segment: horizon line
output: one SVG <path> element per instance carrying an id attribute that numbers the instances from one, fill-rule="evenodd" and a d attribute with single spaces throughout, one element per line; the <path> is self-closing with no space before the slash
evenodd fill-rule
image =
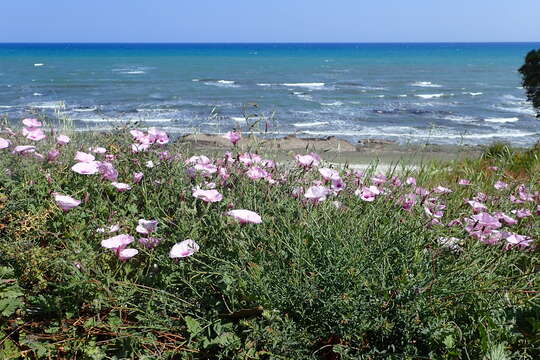
<path id="1" fill-rule="evenodd" d="M 262 41 L 258 42 L 246 41 L 229 41 L 224 42 L 204 41 L 199 42 L 193 41 L 180 42 L 172 41 L 144 41 L 140 42 L 136 41 L 40 41 L 36 42 L 22 41 L 12 41 L 4 42 L 0 41 L 0 44 L 84 44 L 540 44 L 540 40 L 536 41 L 402 41 L 377 41 L 355 42 L 344 41 L 342 42 L 334 42 L 324 41 L 320 42 L 316 41 Z"/>

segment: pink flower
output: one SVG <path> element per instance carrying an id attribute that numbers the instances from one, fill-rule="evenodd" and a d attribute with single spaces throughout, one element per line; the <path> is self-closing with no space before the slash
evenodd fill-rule
<path id="1" fill-rule="evenodd" d="M 199 155 L 201 156 L 193 156 L 186 160 L 185 163 L 188 164 L 210 164 L 211 162 L 211 161 L 208 157 L 204 155 Z"/>
<path id="2" fill-rule="evenodd" d="M 151 249 L 155 247 L 160 243 L 161 239 L 157 238 L 150 237 L 146 238 L 140 238 L 139 241 L 140 244 L 149 249 Z"/>
<path id="3" fill-rule="evenodd" d="M 99 162 L 93 161 L 91 162 L 80 162 L 76 164 L 71 167 L 71 170 L 79 174 L 86 175 L 93 175 L 99 172 L 98 168 Z"/>
<path id="4" fill-rule="evenodd" d="M 244 165 L 249 166 L 253 164 L 258 163 L 262 161 L 262 157 L 260 155 L 252 153 L 244 153 L 239 155 L 239 161 L 244 164 Z"/>
<path id="5" fill-rule="evenodd" d="M 125 234 L 121 234 L 101 241 L 101 246 L 108 249 L 115 250 L 122 249 L 134 241 L 134 239 L 132 236 Z"/>
<path id="6" fill-rule="evenodd" d="M 400 199 L 402 206 L 403 209 L 410 212 L 416 203 L 416 196 L 414 193 L 410 193 L 401 197 Z"/>
<path id="7" fill-rule="evenodd" d="M 148 135 L 150 138 L 150 140 L 153 144 L 154 142 L 160 145 L 164 145 L 168 143 L 169 141 L 168 135 L 165 131 L 157 129 L 153 127 L 148 130 Z"/>
<path id="8" fill-rule="evenodd" d="M 141 172 L 135 172 L 133 175 L 133 182 L 134 184 L 138 184 L 142 179 L 144 176 L 145 175 Z"/>
<path id="9" fill-rule="evenodd" d="M 45 138 L 46 138 L 46 136 L 41 128 L 23 128 L 23 136 L 24 136 L 28 139 L 35 141 L 39 141 Z"/>
<path id="10" fill-rule="evenodd" d="M 67 211 L 68 211 L 80 205 L 81 201 L 66 195 L 62 195 L 57 193 L 53 193 L 54 198 L 56 203 L 62 210 Z"/>
<path id="11" fill-rule="evenodd" d="M 464 186 L 471 185 L 471 181 L 467 179 L 460 179 L 458 182 L 458 184 Z"/>
<path id="12" fill-rule="evenodd" d="M 119 192 L 123 192 L 127 191 L 131 189 L 131 187 L 129 184 L 117 182 L 111 182 L 111 185 L 116 188 Z"/>
<path id="13" fill-rule="evenodd" d="M 292 192 L 292 197 L 297 198 L 301 196 L 304 192 L 304 188 L 302 187 L 295 187 Z"/>
<path id="14" fill-rule="evenodd" d="M 31 145 L 18 145 L 20 146 L 16 146 L 12 152 L 13 154 L 17 154 L 24 155 L 35 152 L 36 147 Z"/>
<path id="15" fill-rule="evenodd" d="M 372 185 L 373 186 L 367 187 L 362 187 L 362 189 L 358 189 L 355 191 L 355 195 L 359 196 L 361 200 L 369 202 L 371 202 L 375 200 L 376 196 L 381 194 L 381 192 L 377 187 Z"/>
<path id="16" fill-rule="evenodd" d="M 268 172 L 257 166 L 252 166 L 246 173 L 246 174 L 250 179 L 255 180 L 265 178 L 269 176 Z"/>
<path id="17" fill-rule="evenodd" d="M 203 201 L 212 203 L 221 201 L 223 198 L 222 194 L 221 194 L 216 190 L 203 190 L 199 188 L 194 188 L 193 191 L 192 196 Z"/>
<path id="18" fill-rule="evenodd" d="M 506 189 L 508 186 L 508 184 L 504 182 L 500 181 L 498 181 L 494 184 L 494 188 L 498 190 Z"/>
<path id="19" fill-rule="evenodd" d="M 200 247 L 196 242 L 190 239 L 188 239 L 176 244 L 171 248 L 169 255 L 170 258 L 182 258 L 190 256 L 199 251 Z"/>
<path id="20" fill-rule="evenodd" d="M 91 162 L 95 161 L 95 157 L 93 155 L 83 152 L 77 151 L 75 156 L 75 160 L 79 162 Z"/>
<path id="21" fill-rule="evenodd" d="M 422 187 L 415 187 L 414 190 L 415 194 L 419 195 L 420 196 L 427 196 L 429 193 L 430 192 L 426 189 Z"/>
<path id="22" fill-rule="evenodd" d="M 433 190 L 435 193 L 444 194 L 450 193 L 453 191 L 450 189 L 442 186 L 438 186 L 433 189 Z"/>
<path id="23" fill-rule="evenodd" d="M 415 178 L 413 177 L 408 177 L 406 180 L 406 184 L 409 185 L 416 186 L 417 183 Z"/>
<path id="24" fill-rule="evenodd" d="M 472 207 L 472 208 L 475 213 L 477 213 L 482 212 L 487 210 L 487 207 L 483 204 L 477 201 L 471 200 L 466 202 Z"/>
<path id="25" fill-rule="evenodd" d="M 110 162 L 99 162 L 98 169 L 103 178 L 106 179 L 110 181 L 116 181 L 118 177 L 118 172 Z"/>
<path id="26" fill-rule="evenodd" d="M 23 125 L 29 128 L 34 128 L 43 126 L 41 122 L 34 118 L 27 118 L 22 120 Z"/>
<path id="27" fill-rule="evenodd" d="M 520 209 L 516 210 L 512 210 L 511 213 L 515 214 L 518 218 L 523 218 L 527 217 L 532 216 L 532 212 L 528 209 Z"/>
<path id="28" fill-rule="evenodd" d="M 108 229 L 104 228 L 100 228 L 96 229 L 96 232 L 101 233 L 107 232 L 112 233 L 118 231 L 120 228 L 121 227 L 117 224 L 113 224 L 115 225 L 111 225 Z"/>
<path id="29" fill-rule="evenodd" d="M 336 170 L 328 168 L 321 168 L 320 167 L 319 172 L 324 179 L 328 181 L 341 179 L 339 174 Z"/>
<path id="30" fill-rule="evenodd" d="M 149 146 L 149 144 L 132 144 L 131 147 L 132 152 L 135 153 L 143 152 L 148 150 Z"/>
<path id="31" fill-rule="evenodd" d="M 90 147 L 88 150 L 88 151 L 99 154 L 103 154 L 107 152 L 107 150 L 105 148 L 101 147 Z"/>
<path id="32" fill-rule="evenodd" d="M 313 152 L 312 153 L 304 155 L 296 154 L 295 158 L 299 165 L 303 167 L 308 168 L 315 166 L 319 166 L 321 159 L 319 155 Z"/>
<path id="33" fill-rule="evenodd" d="M 483 226 L 487 226 L 491 228 L 496 229 L 501 227 L 501 224 L 496 217 L 494 217 L 487 213 L 483 212 L 472 216 L 473 219 L 478 222 L 478 224 Z"/>
<path id="34" fill-rule="evenodd" d="M 234 145 L 241 139 L 241 135 L 238 132 L 234 131 L 230 131 L 223 135 L 224 136 L 222 137 L 227 139 Z"/>
<path id="35" fill-rule="evenodd" d="M 340 178 L 338 179 L 336 179 L 332 180 L 331 187 L 331 188 L 334 193 L 338 193 L 346 188 L 346 185 L 344 181 Z"/>
<path id="36" fill-rule="evenodd" d="M 11 143 L 10 142 L 9 140 L 5 139 L 0 137 L 0 149 L 5 149 L 9 147 Z"/>
<path id="37" fill-rule="evenodd" d="M 255 224 L 259 224 L 263 222 L 260 216 L 256 213 L 252 211 L 248 210 L 240 209 L 236 209 L 238 210 L 232 210 L 227 212 L 226 215 L 230 216 L 234 218 L 240 222 L 242 224 L 251 223 Z"/>
<path id="38" fill-rule="evenodd" d="M 61 145 L 65 145 L 69 143 L 70 142 L 70 138 L 68 136 L 64 135 L 58 135 L 56 139 L 57 144 Z"/>
<path id="39" fill-rule="evenodd" d="M 327 195 L 330 193 L 329 189 L 325 187 L 320 185 L 315 185 L 317 186 L 312 186 L 308 188 L 304 194 L 304 197 L 313 202 L 321 202 L 325 200 L 326 200 Z"/>
<path id="40" fill-rule="evenodd" d="M 60 155 L 60 151 L 57 149 L 52 149 L 48 152 L 47 156 L 47 160 L 50 162 L 52 162 L 56 160 Z"/>
<path id="41" fill-rule="evenodd" d="M 136 129 L 132 129 L 134 130 L 130 130 L 130 134 L 132 135 L 135 140 L 140 141 L 145 138 L 145 133 L 143 131 Z"/>
<path id="42" fill-rule="evenodd" d="M 506 240 L 509 246 L 515 246 L 526 247 L 530 246 L 531 242 L 532 242 L 532 238 L 526 236 L 515 234 L 509 234 L 506 238 Z"/>
<path id="43" fill-rule="evenodd" d="M 120 261 L 126 261 L 138 254 L 139 251 L 137 249 L 129 248 L 124 248 L 126 249 L 121 249 L 117 251 L 117 255 Z"/>
<path id="44" fill-rule="evenodd" d="M 507 224 L 508 225 L 514 225 L 518 223 L 516 222 L 518 221 L 502 212 L 498 212 L 493 215 L 499 220 Z"/>
<path id="45" fill-rule="evenodd" d="M 157 225 L 158 224 L 157 220 L 149 220 L 142 219 L 138 220 L 138 225 L 135 230 L 139 233 L 147 235 L 155 231 L 156 231 Z"/>
<path id="46" fill-rule="evenodd" d="M 384 184 L 387 180 L 387 178 L 385 175 L 381 174 L 377 174 L 371 178 L 371 182 L 372 180 L 373 184 L 378 185 Z"/>
<path id="47" fill-rule="evenodd" d="M 218 168 L 214 165 L 209 163 L 210 164 L 195 164 L 194 167 L 190 168 L 191 169 L 199 172 L 204 176 L 208 176 L 213 174 L 217 172 Z"/>

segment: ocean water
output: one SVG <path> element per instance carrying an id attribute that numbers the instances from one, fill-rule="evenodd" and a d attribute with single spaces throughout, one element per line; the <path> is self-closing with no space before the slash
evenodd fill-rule
<path id="1" fill-rule="evenodd" d="M 352 141 L 368 138 L 382 138 L 407 143 L 481 144 L 501 140 L 518 145 L 530 145 L 539 139 L 540 120 L 534 117 L 534 110 L 526 100 L 518 70 L 528 50 L 540 47 L 540 43 L 442 44 L 0 44 L 0 116 L 13 121 L 35 114 L 49 118 L 52 125 L 60 118 L 70 118 L 79 131 L 103 130 L 125 126 L 156 126 L 178 135 L 195 132 L 218 133 L 237 127 L 248 129 L 265 136 L 282 136 L 288 134 L 309 137 L 337 136 Z"/>

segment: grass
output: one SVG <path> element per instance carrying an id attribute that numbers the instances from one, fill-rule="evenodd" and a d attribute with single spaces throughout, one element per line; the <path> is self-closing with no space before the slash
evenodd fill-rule
<path id="1" fill-rule="evenodd" d="M 347 189 L 317 204 L 290 195 L 297 186 L 309 187 L 314 180 L 322 180 L 317 170 L 284 164 L 268 170 L 277 182 L 271 186 L 265 179 L 253 180 L 244 175 L 249 167 L 237 162 L 225 165 L 231 177 L 222 181 L 217 175 L 189 177 L 185 161 L 193 154 L 180 144 L 154 145 L 146 152 L 131 154 L 129 133 L 73 135 L 71 143 L 60 148 L 61 156 L 52 163 L 9 153 L 15 145 L 31 143 L 20 136 L 10 137 L 12 148 L 0 151 L 0 357 L 116 359 L 120 358 L 231 359 L 515 359 L 535 359 L 539 354 L 540 315 L 538 278 L 539 262 L 537 246 L 540 235 L 540 218 L 536 213 L 539 196 L 518 205 L 509 200 L 522 183 L 531 195 L 538 190 L 539 147 L 521 153 L 496 145 L 482 158 L 444 164 L 429 164 L 414 172 L 400 168 L 393 174 L 402 180 L 402 186 L 393 186 L 391 180 L 379 186 L 387 191 L 368 203 L 354 194 L 359 181 L 371 186 L 373 172 L 357 177 L 346 169 L 339 170 Z M 446 226 L 453 219 L 464 219 L 473 215 L 467 201 L 482 192 L 490 213 L 501 211 L 514 217 L 511 209 L 529 209 L 533 215 L 519 219 L 517 224 L 504 229 L 533 238 L 530 247 L 508 247 L 504 239 L 490 246 L 468 235 L 463 226 Z M 138 219 L 158 220 L 156 236 L 162 240 L 153 250 L 136 243 L 130 244 L 140 252 L 126 262 L 119 261 L 113 251 L 100 247 L 100 241 L 116 234 L 98 233 L 96 229 L 118 223 L 121 233 L 134 235 Z M 131 191 L 119 192 L 99 175 L 81 175 L 70 171 L 76 151 L 99 145 L 106 147 L 121 181 L 132 185 Z M 400 197 L 413 191 L 404 178 L 415 176 L 418 186 L 431 189 L 442 184 L 454 192 L 421 196 L 411 211 L 402 210 Z M 208 204 L 191 196 L 193 187 L 213 181 L 224 200 Z M 199 253 L 175 261 L 168 256 L 172 245 L 189 238 L 201 245 Z M 262 216 L 262 224 L 240 224 L 224 213 L 233 208 L 253 210 Z M 79 206 L 65 213 L 53 202 L 52 191 L 68 195 L 83 201 Z M 439 225 L 423 209 L 431 202 L 447 205 Z M 459 238 L 459 249 L 452 250 L 439 240 L 442 236 Z M 51 135 L 36 145 L 43 154 L 55 145 Z M 140 184 L 131 184 L 133 172 L 145 172 Z M 507 189 L 497 190 L 492 186 L 498 179 L 510 184 Z M 456 185 L 460 178 L 470 179 L 471 186 Z M 152 168 L 144 166 L 150 159 L 157 165 Z M 168 160 L 163 160 L 162 151 L 168 151 Z"/>

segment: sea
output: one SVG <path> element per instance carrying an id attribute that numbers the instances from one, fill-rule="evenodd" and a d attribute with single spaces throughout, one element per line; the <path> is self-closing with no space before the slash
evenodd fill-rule
<path id="1" fill-rule="evenodd" d="M 302 137 L 323 137 L 334 136 L 354 142 L 367 138 L 392 140 L 400 143 L 477 144 L 505 141 L 518 146 L 528 146 L 539 140 L 540 122 L 525 95 L 518 70 L 527 52 L 540 47 L 540 43 L 294 43 L 159 44 L 79 43 L 30 44 L 0 43 L 0 117 L 18 123 L 23 117 L 38 116 L 54 126 L 68 122 L 78 131 L 99 131 L 130 127 L 158 127 L 178 136 L 190 133 L 221 133 L 234 129 L 269 137 L 279 137 L 292 134 Z"/>

